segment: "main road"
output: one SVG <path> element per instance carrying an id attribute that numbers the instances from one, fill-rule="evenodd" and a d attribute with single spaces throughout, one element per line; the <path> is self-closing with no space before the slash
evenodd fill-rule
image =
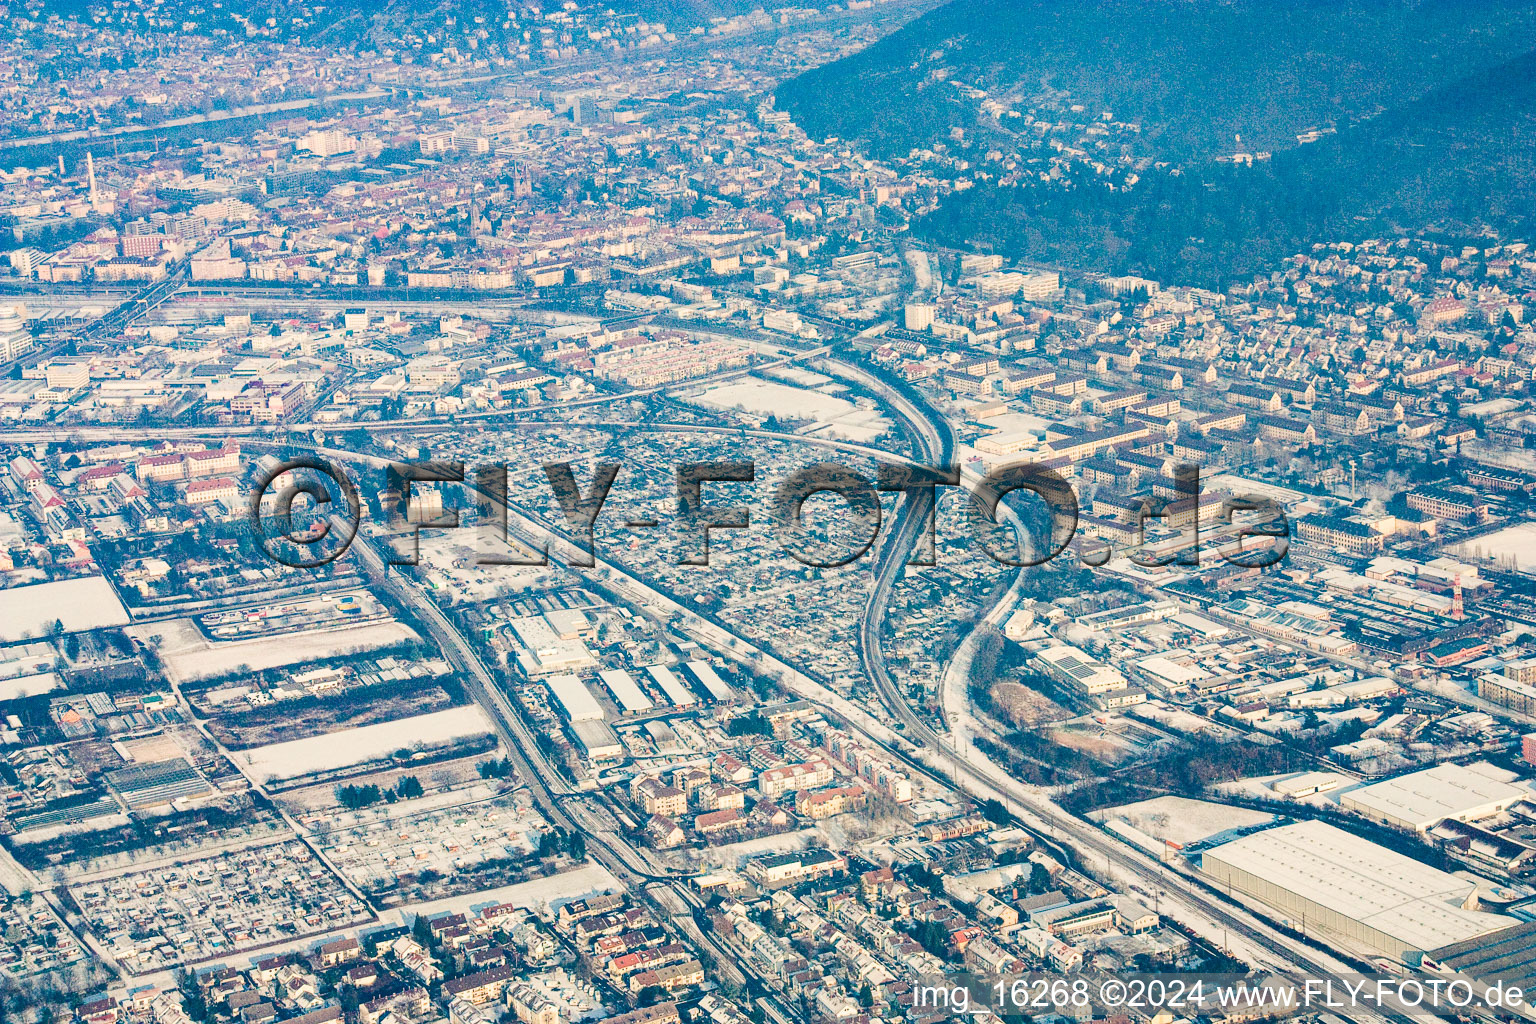
<path id="1" fill-rule="evenodd" d="M 429 596 L 394 572 L 376 548 L 374 539 L 359 535 L 353 547 L 371 580 L 404 607 L 410 608 L 457 669 L 471 697 L 486 711 L 519 778 L 525 781 L 541 813 L 555 826 L 587 836 L 587 854 L 665 917 L 673 920 L 712 954 L 717 969 L 745 988 L 746 972 L 720 938 L 694 925 L 691 912 L 704 906 L 697 893 L 687 886 L 687 874 L 656 870 L 630 842 L 605 821 L 602 812 L 584 805 L 598 795 L 575 790 L 556 767 L 549 763 L 523 716 L 515 709 L 475 649 Z"/>
<path id="2" fill-rule="evenodd" d="M 887 668 L 881 637 L 890 596 L 924 524 L 903 503 L 893 528 L 878 551 L 874 586 L 859 630 L 858 645 L 863 667 L 908 739 L 925 751 L 925 763 L 976 798 L 999 800 L 1026 826 L 1076 849 L 1091 869 L 1102 870 L 1118 884 L 1134 884 L 1158 895 L 1159 911 L 1213 941 L 1221 935 L 1226 946 L 1255 968 L 1293 972 L 1349 972 L 1355 969 L 1340 959 L 1286 935 L 1252 913 L 1200 890 L 1193 879 L 1184 878 L 1187 884 L 1167 887 L 1167 873 L 1161 864 L 1072 815 L 1030 787 L 1020 783 L 973 746 L 953 744 L 916 713 Z M 904 416 L 925 450 L 921 453 L 936 466 L 953 459 L 954 439 L 942 418 L 919 409 L 898 391 L 876 380 L 874 385 L 892 408 Z M 987 620 L 997 617 L 1000 605 L 988 610 Z"/>
<path id="3" fill-rule="evenodd" d="M 974 749 L 957 749 L 916 714 L 896 686 L 885 663 L 880 637 L 891 593 L 924 524 L 903 503 L 877 551 L 876 580 L 857 639 L 866 670 L 910 742 L 919 746 L 923 763 L 977 799 L 1000 799 L 1026 826 L 1070 845 L 1117 880 L 1161 892 L 1159 909 L 1203 936 L 1225 935 L 1230 949 L 1257 968 L 1297 972 L 1348 972 L 1349 965 L 1284 934 L 1246 910 L 1224 903 L 1192 884 L 1165 891 L 1162 865 L 1073 816 L 1010 776 Z M 618 833 L 602 828 L 592 809 L 576 806 L 594 797 L 576 792 L 543 756 L 530 729 L 505 696 L 475 650 L 429 597 L 387 568 L 370 538 L 359 538 L 358 556 L 371 576 L 401 604 L 414 610 L 428 631 L 461 670 L 473 697 L 490 715 L 510 756 L 546 818 L 560 827 L 589 833 L 592 856 L 614 875 L 642 892 L 665 888 L 676 905 L 698 907 L 697 896 L 674 873 L 658 871 Z M 672 606 L 693 622 L 695 633 L 729 656 L 747 660 L 786 680 L 794 691 L 828 705 L 876 741 L 891 743 L 893 734 L 864 709 L 853 705 L 768 654 L 667 599 L 622 568 L 603 562 L 611 585 L 649 602 Z M 954 459 L 955 441 L 947 426 L 895 390 L 845 364 L 835 364 L 837 370 L 879 390 L 912 429 L 925 460 L 940 466 Z M 451 429 L 463 422 L 392 423 L 372 425 L 384 429 Z M 525 527 L 535 526 L 569 548 L 569 541 L 547 525 L 523 519 Z M 98 432 L 89 430 L 63 431 L 47 430 L 45 440 Z M 356 460 L 360 454 L 318 448 L 321 453 Z M 712 936 L 704 941 L 720 956 L 729 956 Z M 755 431 L 787 440 L 812 441 L 819 439 Z M 102 430 L 100 435 L 123 440 L 124 431 Z M 210 434 L 208 427 L 175 433 Z M 171 437 L 163 428 L 145 436 Z M 728 428 L 714 428 L 722 433 L 741 433 Z M 280 439 L 265 442 L 282 447 Z"/>
<path id="4" fill-rule="evenodd" d="M 1210 940 L 1222 935 L 1224 947 L 1257 969 L 1305 975 L 1352 973 L 1355 966 L 1282 932 L 1252 912 L 1225 901 L 1191 877 L 1169 888 L 1165 866 L 1070 814 L 1034 790 L 1019 783 L 973 747 L 958 748 L 917 715 L 892 680 L 879 640 L 891 592 L 924 525 L 903 502 L 877 553 L 876 581 L 860 627 L 859 648 L 867 671 L 909 742 L 918 746 L 918 762 L 978 800 L 999 799 L 1028 829 L 1075 849 L 1093 871 L 1100 869 L 1116 883 L 1158 893 L 1159 911 Z M 397 599 L 417 610 L 433 636 L 464 670 L 476 700 L 492 714 L 515 762 L 551 821 L 566 828 L 593 829 L 586 813 L 578 818 L 569 798 L 579 797 L 540 753 L 530 730 L 502 693 L 471 646 L 430 598 L 403 580 L 392 578 L 370 543 L 359 546 L 362 559 Z M 698 639 L 734 658 L 753 661 L 758 670 L 781 677 L 796 694 L 826 705 L 874 741 L 892 745 L 898 736 L 865 708 L 853 704 L 763 651 L 660 594 L 628 570 L 598 558 L 609 587 L 624 597 L 667 608 L 684 616 Z M 698 897 L 674 876 L 652 870 L 622 836 L 609 832 L 593 836 L 598 861 L 655 899 L 654 890 L 664 887 L 679 904 L 698 908 Z M 868 378 L 863 383 L 877 387 L 918 436 L 921 460 L 940 466 L 954 459 L 954 435 L 900 393 Z M 522 530 L 545 534 L 555 542 L 555 553 L 570 556 L 575 546 L 556 526 L 536 521 L 509 505 Z M 716 936 L 701 931 L 698 938 L 719 957 L 731 956 Z M 1359 1008 L 1350 1015 L 1358 1020 L 1386 1020 L 1398 1015 Z M 357 458 L 355 453 L 318 449 L 324 455 Z M 731 428 L 713 428 L 720 433 L 739 433 Z M 785 434 L 783 439 L 814 440 Z"/>

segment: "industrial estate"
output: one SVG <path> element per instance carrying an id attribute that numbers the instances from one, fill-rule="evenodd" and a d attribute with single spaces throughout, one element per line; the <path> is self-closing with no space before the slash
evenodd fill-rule
<path id="1" fill-rule="evenodd" d="M 1536 988 L 1536 332 L 1536 257 L 1518 233 L 1463 230 L 1319 234 L 1263 269 L 1214 282 L 940 239 L 928 226 L 967 195 L 1006 187 L 1126 189 L 1169 166 L 1154 118 L 1053 84 L 965 74 L 938 48 L 921 86 L 948 104 L 938 140 L 908 150 L 815 133 L 782 96 L 796 77 L 923 29 L 924 0 L 781 8 L 647 4 L 380 5 L 378 12 L 133 0 L 7 9 L 0 117 L 0 1020 L 96 1024 L 922 1024 L 959 1015 L 923 994 L 934 979 L 1362 975 Z M 1111 1005 L 1098 999 L 985 1019 L 1176 1021 L 1423 1019 L 1391 1006 Z M 1239 139 L 1221 173 L 1268 173 Z M 1532 1010 L 1482 1001 L 1465 1018 L 1516 1019 Z M 1061 483 L 1074 509 L 1025 484 L 1042 474 Z M 786 508 L 785 480 L 818 480 Z"/>

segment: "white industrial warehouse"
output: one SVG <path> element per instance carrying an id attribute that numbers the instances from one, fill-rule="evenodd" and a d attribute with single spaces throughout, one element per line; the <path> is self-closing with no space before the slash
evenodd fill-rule
<path id="1" fill-rule="evenodd" d="M 1475 911 L 1474 883 L 1431 867 L 1322 822 L 1310 820 L 1260 831 L 1203 852 L 1202 871 L 1218 884 L 1266 903 L 1282 913 L 1287 925 L 1307 932 L 1322 931 L 1359 949 L 1381 953 L 1403 962 L 1416 954 L 1517 924 L 1514 918 Z"/>
<path id="2" fill-rule="evenodd" d="M 605 716 L 602 708 L 585 684 L 575 675 L 552 676 L 545 681 L 545 685 L 560 704 L 568 721 L 574 724 L 587 721 L 602 721 Z"/>
<path id="3" fill-rule="evenodd" d="M 529 616 L 512 619 L 509 623 L 517 639 L 516 660 L 524 675 L 532 679 L 556 673 L 565 673 L 597 667 L 597 663 L 585 643 L 578 638 L 560 636 L 542 616 Z"/>
<path id="4" fill-rule="evenodd" d="M 626 714 L 638 714 L 651 710 L 654 706 L 654 702 L 644 694 L 629 672 L 620 669 L 599 671 L 599 677 L 612 693 Z"/>
<path id="5" fill-rule="evenodd" d="M 1044 665 L 1047 673 L 1085 694 L 1094 695 L 1126 687 L 1126 679 L 1119 671 L 1098 661 L 1078 648 L 1066 645 L 1056 645 L 1039 652 L 1035 658 Z"/>
<path id="6" fill-rule="evenodd" d="M 1518 775 L 1484 761 L 1464 766 L 1447 763 L 1345 792 L 1340 797 L 1340 806 L 1397 828 L 1424 832 L 1445 820 L 1474 821 L 1489 817 L 1532 797 L 1531 789 L 1514 783 Z"/>
<path id="7" fill-rule="evenodd" d="M 701 661 L 691 661 L 684 665 L 685 670 L 703 687 L 713 701 L 720 703 L 727 703 L 734 700 L 734 692 L 720 677 L 709 663 Z"/>
<path id="8" fill-rule="evenodd" d="M 687 707 L 698 703 L 697 699 L 669 668 L 661 665 L 646 666 L 646 671 L 672 704 L 678 707 Z"/>

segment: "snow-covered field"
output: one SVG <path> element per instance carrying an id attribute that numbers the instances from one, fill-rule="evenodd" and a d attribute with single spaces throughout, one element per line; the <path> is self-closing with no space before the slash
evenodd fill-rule
<path id="1" fill-rule="evenodd" d="M 1536 523 L 1527 522 L 1505 528 L 1494 533 L 1481 536 L 1450 548 L 1452 554 L 1473 564 L 1509 565 L 1512 561 L 1520 571 L 1536 571 Z"/>
<path id="2" fill-rule="evenodd" d="M 402 916 L 424 915 L 430 917 L 449 912 L 465 912 L 477 907 L 506 903 L 532 908 L 555 908 L 575 900 L 618 890 L 621 886 L 617 879 L 599 864 L 589 861 L 574 869 L 547 877 L 507 886 L 415 905 L 404 909 Z"/>
<path id="3" fill-rule="evenodd" d="M 1054 422 L 1049 418 L 1025 412 L 1010 411 L 999 415 L 989 417 L 981 422 L 987 427 L 998 432 L 1006 432 L 1029 431 L 1042 435 Z"/>
<path id="4" fill-rule="evenodd" d="M 820 388 L 838 383 L 832 378 L 794 365 L 787 365 L 761 370 L 761 376 L 779 380 L 803 388 Z M 837 385 L 833 390 L 846 390 L 845 386 Z"/>
<path id="5" fill-rule="evenodd" d="M 209 642 L 189 618 L 130 627 L 127 632 L 152 644 L 151 636 L 160 635 L 159 653 L 168 675 L 179 684 L 226 675 L 242 667 L 251 672 L 299 663 L 378 649 L 397 643 L 418 639 L 417 634 L 404 624 L 393 621 L 298 632 L 245 641 Z"/>
<path id="6" fill-rule="evenodd" d="M 710 387 L 694 401 L 709 408 L 739 411 L 761 416 L 775 415 L 785 419 L 824 421 L 844 415 L 854 410 L 854 405 L 843 399 L 787 385 L 751 377 Z"/>
<path id="7" fill-rule="evenodd" d="M 815 827 L 745 840 L 741 842 L 708 848 L 690 855 L 690 859 L 713 868 L 737 869 L 746 858 L 763 854 L 795 852 L 807 848 L 813 839 L 821 833 Z"/>
<path id="8" fill-rule="evenodd" d="M 380 723 L 231 753 L 257 780 L 281 780 L 349 766 L 384 757 L 398 750 L 493 732 L 493 725 L 478 705 L 471 705 Z"/>
<path id="9" fill-rule="evenodd" d="M 1090 816 L 1099 822 L 1121 819 L 1146 835 L 1183 846 L 1209 838 L 1227 830 L 1260 824 L 1275 819 L 1271 814 L 1204 801 L 1180 797 L 1167 796 L 1092 812 Z"/>
<path id="10" fill-rule="evenodd" d="M 469 530 L 455 532 L 424 531 L 419 538 L 419 553 L 429 587 L 436 592 L 434 596 L 440 601 L 446 600 L 451 603 L 487 601 L 536 588 L 548 579 L 549 570 L 543 567 L 490 564 L 481 564 L 481 559 L 489 555 L 532 561 L 538 553 L 520 544 L 506 544 L 493 536 L 477 536 Z M 396 549 L 408 557 L 410 553 L 410 541 L 404 541 Z"/>
<path id="11" fill-rule="evenodd" d="M 844 399 L 832 395 L 753 377 L 709 387 L 690 399 L 696 404 L 716 410 L 741 412 L 756 417 L 777 416 L 780 420 L 812 421 L 818 425 L 808 433 L 857 441 L 866 441 L 878 436 L 888 428 L 889 423 L 874 410 L 863 409 Z"/>
<path id="12" fill-rule="evenodd" d="M 873 410 L 858 410 L 847 416 L 821 424 L 809 431 L 807 436 L 867 444 L 875 441 L 889 430 L 889 422 Z"/>
<path id="13" fill-rule="evenodd" d="M 1520 409 L 1521 405 L 1520 401 L 1510 398 L 1502 397 L 1461 407 L 1461 414 L 1472 418 L 1483 419 Z"/>
<path id="14" fill-rule="evenodd" d="M 0 700 L 9 700 L 46 693 L 61 688 L 62 684 L 58 674 L 52 671 L 0 680 Z"/>
<path id="15" fill-rule="evenodd" d="M 0 590 L 0 643 L 11 643 L 30 638 L 47 636 L 58 624 L 67 633 L 128 624 L 129 617 L 111 584 L 103 576 L 88 576 Z"/>
<path id="16" fill-rule="evenodd" d="M 430 869 L 448 875 L 490 859 L 523 857 L 537 848 L 537 831 L 545 822 L 531 807 L 529 798 L 513 795 L 497 796 L 489 787 L 481 786 L 459 793 L 438 793 L 358 812 L 338 812 L 328 816 L 316 815 L 317 821 L 324 821 L 326 830 L 319 839 L 330 863 L 357 885 L 370 888 L 382 882 L 395 883 L 402 872 L 418 873 Z M 463 798 L 478 793 L 482 798 L 469 803 Z"/>

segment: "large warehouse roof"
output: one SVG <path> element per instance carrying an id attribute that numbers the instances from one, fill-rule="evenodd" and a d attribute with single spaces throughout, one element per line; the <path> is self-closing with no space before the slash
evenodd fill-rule
<path id="1" fill-rule="evenodd" d="M 1037 653 L 1036 658 L 1044 662 L 1058 673 L 1071 681 L 1079 690 L 1091 694 L 1124 687 L 1126 683 L 1124 676 L 1117 670 L 1096 660 L 1078 648 L 1067 645 L 1056 645 Z"/>
<path id="2" fill-rule="evenodd" d="M 601 670 L 598 675 L 627 713 L 639 713 L 651 710 L 655 704 L 643 692 L 630 674 L 624 670 Z"/>
<path id="3" fill-rule="evenodd" d="M 714 701 L 721 702 L 727 702 L 734 699 L 734 695 L 731 689 L 720 677 L 709 663 L 700 661 L 687 662 L 684 667 L 691 674 L 703 685 Z"/>
<path id="4" fill-rule="evenodd" d="M 661 665 L 647 666 L 646 671 L 661 689 L 672 704 L 679 707 L 690 706 L 697 703 L 697 698 L 682 683 L 670 669 Z"/>
<path id="5" fill-rule="evenodd" d="M 1533 796 L 1528 788 L 1512 784 L 1515 774 L 1484 762 L 1465 766 L 1448 763 L 1349 791 L 1341 796 L 1341 805 L 1391 823 L 1426 830 L 1445 819 L 1472 820 L 1488 816 Z"/>
<path id="6" fill-rule="evenodd" d="M 1536 982 L 1536 923 L 1524 922 L 1507 929 L 1431 951 L 1429 955 L 1431 959 L 1456 971 L 1485 981 L 1500 978 L 1530 989 Z"/>
<path id="7" fill-rule="evenodd" d="M 523 650 L 517 656 L 529 676 L 594 667 L 596 663 L 584 642 L 574 638 L 562 638 L 554 632 L 542 616 L 530 616 L 510 620 L 510 624 Z"/>
<path id="8" fill-rule="evenodd" d="M 1204 856 L 1224 862 L 1308 901 L 1330 909 L 1393 938 L 1412 949 L 1430 950 L 1518 923 L 1509 917 L 1464 909 L 1462 905 L 1474 888 L 1474 883 L 1439 870 L 1320 821 L 1310 820 L 1257 832 L 1206 851 Z"/>
<path id="9" fill-rule="evenodd" d="M 573 722 L 571 729 L 578 743 L 592 760 L 604 760 L 622 755 L 623 747 L 613 729 L 601 720 L 584 720 Z"/>
<path id="10" fill-rule="evenodd" d="M 604 717 L 603 710 L 591 693 L 578 677 L 573 675 L 561 675 L 548 678 L 544 683 L 562 706 L 569 721 L 575 723 L 586 721 L 601 721 Z"/>

